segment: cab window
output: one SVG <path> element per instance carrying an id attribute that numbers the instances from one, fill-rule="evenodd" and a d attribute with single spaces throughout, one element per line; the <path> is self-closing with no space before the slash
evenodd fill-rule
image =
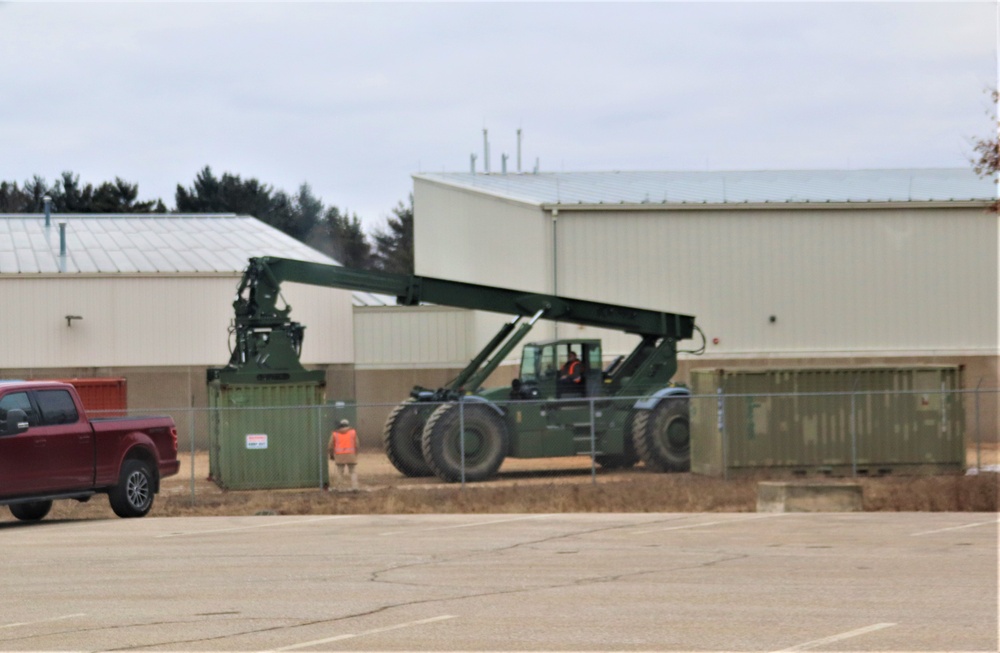
<path id="1" fill-rule="evenodd" d="M 558 366 L 556 360 L 556 351 L 555 346 L 549 345 L 542 348 L 541 353 L 540 366 L 543 371 L 543 375 L 548 378 L 555 378 L 558 371 Z"/>
<path id="2" fill-rule="evenodd" d="M 56 390 L 41 390 L 36 392 L 36 399 L 39 405 L 43 424 L 50 425 L 67 424 L 79 421 L 76 406 L 69 392 L 61 389 Z"/>
<path id="3" fill-rule="evenodd" d="M 527 346 L 523 348 L 520 376 L 522 382 L 537 382 L 538 378 L 538 368 L 539 364 L 538 347 Z"/>
<path id="4" fill-rule="evenodd" d="M 37 416 L 30 402 L 27 392 L 14 392 L 3 396 L 0 400 L 0 418 L 6 419 L 7 411 L 13 409 L 20 409 L 24 411 L 27 417 L 30 426 L 38 426 L 38 421 Z"/>

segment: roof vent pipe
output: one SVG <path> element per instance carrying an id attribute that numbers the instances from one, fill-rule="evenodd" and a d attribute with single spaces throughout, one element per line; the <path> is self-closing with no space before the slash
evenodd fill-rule
<path id="1" fill-rule="evenodd" d="M 521 129 L 519 126 L 517 129 L 517 173 L 521 175 Z"/>
<path id="2" fill-rule="evenodd" d="M 475 175 L 476 169 L 476 160 L 477 156 L 474 152 L 470 156 L 470 173 Z"/>
<path id="3" fill-rule="evenodd" d="M 506 175 L 507 171 L 507 160 L 509 157 L 506 153 L 502 153 L 501 157 L 502 167 L 502 171 L 501 169 L 502 174 Z"/>
<path id="4" fill-rule="evenodd" d="M 45 221 L 45 226 L 48 227 L 50 226 L 51 212 L 51 197 L 46 194 L 43 198 Z"/>
<path id="5" fill-rule="evenodd" d="M 483 130 L 484 148 L 484 170 L 487 175 L 490 171 L 489 146 L 488 137 L 488 131 L 485 127 Z"/>
<path id="6" fill-rule="evenodd" d="M 58 261 L 59 272 L 64 273 L 66 272 L 66 222 L 60 222 L 59 225 L 60 253 Z"/>

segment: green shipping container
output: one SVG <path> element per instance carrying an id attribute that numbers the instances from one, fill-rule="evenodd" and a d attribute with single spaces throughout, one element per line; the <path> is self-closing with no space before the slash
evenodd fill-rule
<path id="1" fill-rule="evenodd" d="M 222 488 L 238 490 L 290 488 L 322 488 L 328 485 L 327 445 L 329 433 L 324 415 L 324 385 L 319 383 L 229 385 L 216 381 L 209 382 L 210 429 L 210 472 L 212 480 Z"/>
<path id="2" fill-rule="evenodd" d="M 955 472 L 965 467 L 964 416 L 960 395 L 961 375 L 960 367 L 933 366 L 808 369 L 700 369 L 692 371 L 691 436 L 692 472 L 722 477 L 764 471 L 803 475 L 827 475 L 842 476 Z"/>

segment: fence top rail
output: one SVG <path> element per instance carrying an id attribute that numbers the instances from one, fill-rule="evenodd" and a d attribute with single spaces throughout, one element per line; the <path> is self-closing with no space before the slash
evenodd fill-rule
<path id="1" fill-rule="evenodd" d="M 1000 393 L 1000 388 L 990 388 L 952 389 L 937 389 L 877 390 L 865 389 L 818 392 L 719 392 L 708 394 L 693 394 L 684 396 L 688 401 L 734 399 L 803 398 L 881 396 L 912 396 L 979 395 Z M 106 416 L 118 417 L 124 414 L 131 416 L 169 413 L 177 415 L 185 415 L 190 413 L 249 411 L 302 410 L 338 410 L 344 406 L 328 402 L 320 404 L 269 406 L 178 407 L 94 410 L 87 411 L 91 416 L 102 419 Z M 496 404 L 502 406 L 514 404 L 520 405 L 573 403 L 578 404 L 609 404 L 620 405 L 638 402 L 649 398 L 642 396 L 629 397 L 577 397 L 554 399 L 540 399 L 496 400 Z M 399 402 L 350 403 L 355 409 L 376 408 L 390 408 L 398 406 Z M 430 405 L 449 402 L 427 402 Z"/>

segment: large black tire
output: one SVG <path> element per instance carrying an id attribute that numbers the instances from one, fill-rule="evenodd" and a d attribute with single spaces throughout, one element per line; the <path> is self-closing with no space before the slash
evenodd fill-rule
<path id="1" fill-rule="evenodd" d="M 13 516 L 19 520 L 26 521 L 37 521 L 43 519 L 49 512 L 52 506 L 52 500 L 45 500 L 43 501 L 36 501 L 25 503 L 12 504 L 8 507 Z"/>
<path id="2" fill-rule="evenodd" d="M 464 447 L 464 478 L 468 481 L 481 481 L 494 476 L 506 456 L 510 439 L 504 417 L 490 406 L 465 404 L 464 411 L 465 440 Z M 422 448 L 424 458 L 438 477 L 450 483 L 462 480 L 463 465 L 460 435 L 460 406 L 456 403 L 447 403 L 438 407 L 428 420 L 422 435 Z"/>
<path id="3" fill-rule="evenodd" d="M 123 518 L 143 517 L 149 512 L 153 504 L 155 493 L 155 478 L 149 464 L 140 460 L 127 460 L 123 465 L 118 485 L 112 488 L 109 493 L 109 502 L 116 515 Z"/>
<path id="4" fill-rule="evenodd" d="M 640 410 L 635 417 L 632 430 L 632 439 L 635 450 L 646 466 L 652 470 L 664 472 L 682 472 L 690 470 L 690 432 L 688 403 L 682 400 L 661 400 L 652 410 Z"/>
<path id="5" fill-rule="evenodd" d="M 421 446 L 421 438 L 425 423 L 425 412 L 428 406 L 415 403 L 412 398 L 400 404 L 390 413 L 383 430 L 383 442 L 386 455 L 395 468 L 408 477 L 424 477 L 434 475 L 431 469 L 424 459 Z"/>

